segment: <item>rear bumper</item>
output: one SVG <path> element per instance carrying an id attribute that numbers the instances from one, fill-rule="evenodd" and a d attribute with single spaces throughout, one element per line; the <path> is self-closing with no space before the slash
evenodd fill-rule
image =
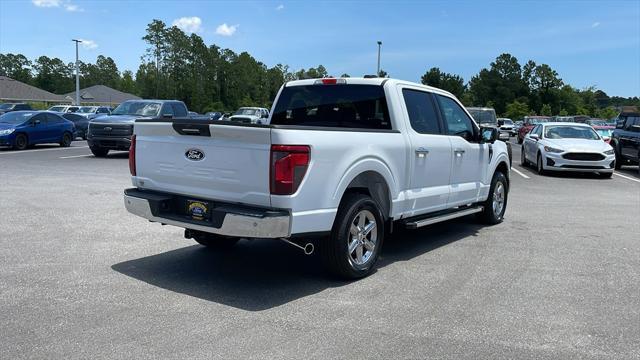
<path id="1" fill-rule="evenodd" d="M 126 209 L 131 213 L 147 219 L 151 221 L 225 236 L 255 238 L 282 238 L 291 236 L 291 215 L 289 211 L 248 207 L 210 201 L 213 203 L 211 211 L 216 220 L 210 223 L 201 222 L 193 220 L 183 214 L 178 214 L 170 208 L 175 195 L 157 192 L 142 191 L 134 188 L 125 190 L 124 201 Z"/>

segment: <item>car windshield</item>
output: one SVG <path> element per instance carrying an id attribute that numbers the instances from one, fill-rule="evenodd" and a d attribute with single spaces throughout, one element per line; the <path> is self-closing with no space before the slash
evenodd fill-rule
<path id="1" fill-rule="evenodd" d="M 545 138 L 552 139 L 579 139 L 596 140 L 600 139 L 600 138 L 593 128 L 585 126 L 555 125 L 557 126 L 546 126 L 544 134 Z"/>
<path id="2" fill-rule="evenodd" d="M 9 109 L 11 109 L 13 106 L 13 104 L 5 103 L 0 105 L 0 109 L 4 110 Z"/>
<path id="3" fill-rule="evenodd" d="M 479 109 L 469 108 L 467 109 L 474 119 L 474 120 L 480 124 L 497 124 L 497 120 L 495 110 L 491 109 Z"/>
<path id="4" fill-rule="evenodd" d="M 32 112 L 23 112 L 17 111 L 19 112 L 12 112 L 4 114 L 0 116 L 0 123 L 6 123 L 16 125 L 24 123 L 26 121 L 34 115 L 34 113 Z"/>
<path id="5" fill-rule="evenodd" d="M 132 101 L 128 101 L 119 105 L 111 114 L 114 115 L 125 115 L 148 116 L 157 116 L 161 107 L 161 103 L 150 102 Z"/>
<path id="6" fill-rule="evenodd" d="M 596 129 L 596 132 L 602 137 L 611 137 L 612 131 L 611 129 Z"/>
<path id="7" fill-rule="evenodd" d="M 550 121 L 550 118 L 528 118 L 524 121 L 528 124 L 533 125 L 548 122 Z"/>
<path id="8" fill-rule="evenodd" d="M 254 115 L 257 113 L 257 109 L 241 108 L 235 112 L 234 115 Z"/>
<path id="9" fill-rule="evenodd" d="M 66 108 L 65 106 L 55 106 L 50 108 L 49 107 L 48 111 L 59 112 L 64 112 Z"/>
<path id="10" fill-rule="evenodd" d="M 587 122 L 589 125 L 596 126 L 607 126 L 607 125 L 606 121 L 602 120 L 587 120 Z"/>
<path id="11" fill-rule="evenodd" d="M 512 120 L 505 119 L 504 121 L 503 119 L 503 124 L 506 125 L 512 125 L 514 124 Z"/>
<path id="12" fill-rule="evenodd" d="M 77 112 L 80 113 L 94 113 L 97 109 L 97 107 L 87 106 L 82 106 L 84 107 L 80 107 Z"/>

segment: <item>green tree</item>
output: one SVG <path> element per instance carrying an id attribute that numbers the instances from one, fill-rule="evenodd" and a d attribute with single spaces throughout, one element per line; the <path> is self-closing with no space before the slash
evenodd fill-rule
<path id="1" fill-rule="evenodd" d="M 24 55 L 20 54 L 15 54 L 9 53 L 7 54 L 0 54 L 0 75 L 6 76 L 19 81 L 27 83 L 30 83 L 32 79 L 31 69 L 32 63 Z"/>
<path id="2" fill-rule="evenodd" d="M 541 115 L 550 116 L 552 115 L 552 110 L 550 105 L 548 104 L 544 104 L 541 109 L 540 113 Z"/>
<path id="3" fill-rule="evenodd" d="M 457 97 L 461 98 L 465 90 L 464 80 L 460 76 L 443 72 L 437 67 L 433 67 L 426 72 L 421 78 L 421 83 L 427 85 L 442 89 L 448 91 Z"/>
<path id="4" fill-rule="evenodd" d="M 525 116 L 529 115 L 531 112 L 527 104 L 516 100 L 506 106 L 506 110 L 504 114 L 506 117 L 515 120 L 521 119 Z"/>
<path id="5" fill-rule="evenodd" d="M 120 85 L 119 90 L 124 91 L 122 92 L 132 93 L 132 94 L 136 93 L 136 84 L 133 78 L 133 73 L 129 70 L 125 70 L 122 74 L 122 78 L 120 82 Z"/>

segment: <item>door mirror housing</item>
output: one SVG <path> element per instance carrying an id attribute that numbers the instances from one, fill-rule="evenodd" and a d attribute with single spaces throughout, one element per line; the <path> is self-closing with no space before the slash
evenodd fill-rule
<path id="1" fill-rule="evenodd" d="M 263 113 L 261 117 L 262 118 L 266 118 L 264 119 L 268 118 L 269 115 L 267 113 Z"/>
<path id="2" fill-rule="evenodd" d="M 537 141 L 539 140 L 539 135 L 537 134 L 530 134 L 529 137 L 534 140 Z"/>
<path id="3" fill-rule="evenodd" d="M 33 121 L 32 126 L 35 126 L 41 123 L 41 122 L 42 121 L 37 119 Z"/>
<path id="4" fill-rule="evenodd" d="M 494 143 L 499 137 L 499 132 L 497 128 L 491 127 L 482 127 L 480 130 L 480 143 Z"/>

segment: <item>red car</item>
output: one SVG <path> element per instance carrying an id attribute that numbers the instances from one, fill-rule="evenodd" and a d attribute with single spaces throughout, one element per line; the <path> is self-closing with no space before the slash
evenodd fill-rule
<path id="1" fill-rule="evenodd" d="M 550 122 L 553 118 L 546 116 L 525 116 L 523 121 L 523 125 L 521 127 L 518 132 L 518 144 L 523 144 L 524 138 L 531 129 L 536 125 L 540 123 L 546 122 Z"/>
<path id="2" fill-rule="evenodd" d="M 614 126 L 593 125 L 592 126 L 597 133 L 601 136 L 606 143 L 610 143 L 612 133 L 615 128 Z"/>

